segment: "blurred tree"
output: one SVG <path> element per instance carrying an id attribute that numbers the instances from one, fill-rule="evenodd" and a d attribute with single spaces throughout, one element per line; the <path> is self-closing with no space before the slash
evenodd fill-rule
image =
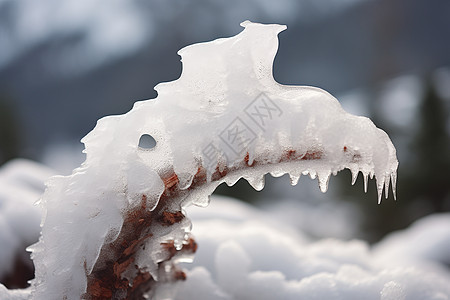
<path id="1" fill-rule="evenodd" d="M 448 177 L 448 173 L 450 169 L 450 146 L 449 135 L 446 129 L 448 114 L 444 100 L 437 93 L 432 81 L 428 79 L 422 103 L 418 111 L 418 118 L 421 124 L 411 146 L 414 150 L 415 156 L 410 168 L 402 180 L 405 181 L 401 192 L 403 197 L 416 201 L 426 201 L 428 206 L 430 206 L 433 212 L 441 212 L 450 209 L 450 186 Z"/>
<path id="2" fill-rule="evenodd" d="M 0 165 L 7 161 L 19 155 L 20 147 L 20 140 L 19 129 L 15 113 L 13 108 L 11 98 L 0 93 Z"/>
<path id="3" fill-rule="evenodd" d="M 344 171 L 345 175 L 337 177 L 342 183 L 340 188 L 342 195 L 342 199 L 353 201 L 360 206 L 365 215 L 362 237 L 372 242 L 376 242 L 389 232 L 406 227 L 419 218 L 432 213 L 450 210 L 450 187 L 447 173 L 450 169 L 450 146 L 449 135 L 446 129 L 446 124 L 449 114 L 444 101 L 437 93 L 431 80 L 426 80 L 425 87 L 421 103 L 418 108 L 415 120 L 420 126 L 411 126 L 410 132 L 406 132 L 410 138 L 409 150 L 412 154 L 410 160 L 402 160 L 402 154 L 398 153 L 400 162 L 397 189 L 398 201 L 384 200 L 381 205 L 377 205 L 375 182 L 370 181 L 368 194 L 363 194 L 363 181 L 360 177 L 354 187 L 349 187 L 348 182 L 351 177 L 350 172 Z M 378 105 L 374 98 L 369 107 L 372 113 L 371 118 L 376 124 L 383 124 Z M 395 137 L 397 133 L 395 129 L 383 127 L 391 136 L 395 145 Z M 419 129 L 412 132 L 414 127 Z M 376 95 L 376 91 L 372 93 Z"/>

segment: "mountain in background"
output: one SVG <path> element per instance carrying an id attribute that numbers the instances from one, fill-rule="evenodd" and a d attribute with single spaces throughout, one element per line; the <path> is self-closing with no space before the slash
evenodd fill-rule
<path id="1" fill-rule="evenodd" d="M 153 88 L 158 82 L 174 80 L 179 77 L 181 66 L 177 51 L 185 45 L 234 35 L 242 29 L 237 24 L 246 19 L 266 23 L 283 23 L 288 25 L 288 30 L 280 34 L 280 47 L 275 63 L 274 76 L 280 83 L 318 86 L 336 94 L 361 87 L 370 88 L 387 79 L 403 74 L 424 75 L 439 67 L 450 65 L 450 2 L 446 0 L 423 1 L 419 0 L 356 0 L 344 7 L 337 5 L 338 1 L 295 1 L 285 0 L 274 4 L 264 1 L 254 1 L 253 5 L 236 1 L 221 4 L 198 0 L 188 5 L 179 1 L 173 6 L 132 1 L 114 11 L 113 17 L 102 15 L 103 7 L 94 7 L 89 10 L 97 9 L 101 18 L 96 15 L 86 21 L 67 20 L 56 11 L 49 15 L 60 22 L 36 31 L 41 37 L 9 53 L 11 59 L 0 64 L 0 93 L 16 114 L 21 134 L 19 155 L 39 159 L 48 144 L 63 142 L 75 143 L 95 126 L 96 120 L 105 115 L 126 113 L 136 100 L 153 98 L 157 95 Z M 0 49 L 6 49 L 11 27 L 19 10 L 16 3 L 29 6 L 33 1 L 4 1 L 0 5 Z M 122 36 L 101 40 L 106 35 L 100 31 L 115 33 L 125 30 Z M 122 15 L 126 17 L 126 27 L 119 27 Z M 88 48 L 86 40 L 98 48 Z"/>

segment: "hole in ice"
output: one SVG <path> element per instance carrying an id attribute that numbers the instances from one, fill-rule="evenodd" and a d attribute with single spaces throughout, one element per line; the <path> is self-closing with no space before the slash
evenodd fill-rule
<path id="1" fill-rule="evenodd" d="M 139 145 L 138 143 L 139 149 L 145 150 L 148 150 L 153 149 L 156 145 L 156 141 L 151 135 L 147 134 L 143 134 L 140 138 L 139 141 Z"/>

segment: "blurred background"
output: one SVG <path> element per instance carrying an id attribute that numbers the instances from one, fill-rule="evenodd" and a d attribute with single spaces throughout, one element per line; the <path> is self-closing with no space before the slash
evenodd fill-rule
<path id="1" fill-rule="evenodd" d="M 0 162 L 4 163 L 16 157 L 27 158 L 41 162 L 63 174 L 68 174 L 83 161 L 81 138 L 95 126 L 97 119 L 107 115 L 126 113 L 136 100 L 155 98 L 154 86 L 160 82 L 174 80 L 180 76 L 181 66 L 177 51 L 186 45 L 234 35 L 243 30 L 238 24 L 247 19 L 257 22 L 287 24 L 289 29 L 280 34 L 280 46 L 274 67 L 274 76 L 281 84 L 312 85 L 325 89 L 337 97 L 348 112 L 369 117 L 389 134 L 398 151 L 399 167 L 397 202 L 391 197 L 377 206 L 375 183 L 371 181 L 367 195 L 363 193 L 362 178 L 352 187 L 350 172 L 344 171 L 331 180 L 329 192 L 322 196 L 315 181 L 303 177 L 297 187 L 289 187 L 289 178 L 274 179 L 266 175 L 266 188 L 258 194 L 243 180 L 232 188 L 220 186 L 216 193 L 230 194 L 278 214 L 314 237 L 362 238 L 375 243 L 388 232 L 407 226 L 420 217 L 436 212 L 450 211 L 450 117 L 450 1 L 446 0 L 256 0 L 246 1 L 118 0 L 102 1 L 80 0 L 0 0 Z"/>

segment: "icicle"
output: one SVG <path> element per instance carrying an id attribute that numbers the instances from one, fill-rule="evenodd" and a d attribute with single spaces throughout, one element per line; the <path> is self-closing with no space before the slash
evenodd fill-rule
<path id="1" fill-rule="evenodd" d="M 357 170 L 351 169 L 352 177 L 352 179 L 351 183 L 353 186 L 356 182 L 359 172 L 359 170 Z"/>
<path id="2" fill-rule="evenodd" d="M 311 179 L 315 179 L 317 175 L 316 171 L 310 170 L 309 173 L 309 175 Z"/>
<path id="3" fill-rule="evenodd" d="M 277 170 L 273 171 L 272 172 L 271 170 L 270 175 L 276 178 L 283 176 L 285 173 L 285 172 Z"/>
<path id="4" fill-rule="evenodd" d="M 363 171 L 364 185 L 364 192 L 367 193 L 368 183 L 368 174 L 364 172 Z"/>
<path id="5" fill-rule="evenodd" d="M 382 181 L 381 179 L 380 183 L 377 183 L 377 188 L 378 200 L 378 204 L 380 204 L 382 199 L 383 188 L 384 188 L 385 177 L 383 175 Z"/>
<path id="6" fill-rule="evenodd" d="M 385 178 L 385 185 L 384 183 L 385 191 L 385 198 L 388 199 L 389 189 L 390 178 L 387 176 L 385 176 L 386 180 Z"/>
<path id="7" fill-rule="evenodd" d="M 289 174 L 290 180 L 291 185 L 293 186 L 297 185 L 297 184 L 299 180 L 301 175 L 300 174 L 296 175 L 298 174 Z"/>
<path id="8" fill-rule="evenodd" d="M 392 172 L 390 176 L 390 178 L 392 182 L 392 188 L 394 199 L 395 201 L 396 199 L 396 180 L 397 176 L 395 172 Z"/>
<path id="9" fill-rule="evenodd" d="M 264 188 L 265 184 L 265 181 L 264 176 L 257 176 L 253 177 L 245 177 L 245 178 L 248 182 L 256 191 L 260 191 Z"/>
<path id="10" fill-rule="evenodd" d="M 241 177 L 235 176 L 231 176 L 229 177 L 225 177 L 225 183 L 230 187 L 234 185 L 240 178 Z"/>
<path id="11" fill-rule="evenodd" d="M 317 175 L 319 186 L 322 193 L 324 193 L 327 191 L 329 182 L 331 176 L 331 172 L 327 172 L 329 173 L 325 173 L 319 174 Z"/>

